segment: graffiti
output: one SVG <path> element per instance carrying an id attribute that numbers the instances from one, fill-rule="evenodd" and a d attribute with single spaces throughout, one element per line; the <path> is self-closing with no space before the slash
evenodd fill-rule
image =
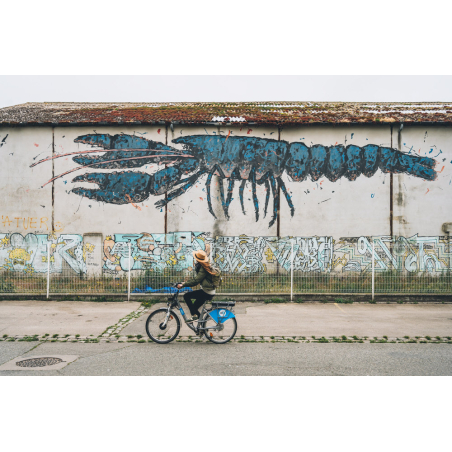
<path id="1" fill-rule="evenodd" d="M 212 238 L 207 232 L 173 232 L 166 234 L 162 233 L 116 234 L 105 237 L 102 244 L 99 240 L 99 248 L 88 240 L 85 244 L 81 234 L 28 234 L 24 236 L 19 233 L 8 234 L 0 233 L 0 271 L 8 271 L 28 273 L 46 273 L 50 265 L 50 273 L 61 273 L 66 270 L 87 275 L 87 266 L 98 267 L 104 274 L 117 275 L 130 270 L 137 271 L 163 272 L 168 270 L 176 272 L 191 272 L 194 266 L 193 251 L 205 250 L 222 272 L 237 274 L 290 272 L 292 263 L 294 272 L 313 273 L 323 273 L 370 272 L 373 258 L 376 272 L 391 271 L 440 274 L 450 270 L 452 255 L 447 237 L 431 236 L 394 237 L 386 236 L 341 238 L 336 241 L 330 236 L 298 237 L 271 237 L 227 236 Z M 48 263 L 48 251 L 51 257 Z"/>
<path id="2" fill-rule="evenodd" d="M 333 266 L 335 271 L 350 272 L 370 272 L 372 264 L 372 255 L 374 256 L 375 268 L 376 273 L 393 270 L 412 273 L 424 272 L 433 273 L 450 271 L 449 267 L 451 256 L 449 243 L 445 237 L 422 237 L 415 235 L 409 238 L 401 237 L 380 236 L 376 237 L 342 238 L 335 245 L 335 258 Z M 375 244 L 375 251 L 373 251 L 372 240 Z"/>
<path id="3" fill-rule="evenodd" d="M 214 260 L 220 269 L 225 272 L 238 273 L 269 272 L 277 268 L 276 264 L 285 271 L 290 271 L 293 258 L 293 265 L 294 271 L 309 272 L 323 272 L 330 271 L 332 262 L 333 251 L 332 247 L 333 243 L 332 237 L 287 237 L 283 238 L 273 237 L 250 237 L 244 235 L 237 237 L 218 237 L 214 244 L 215 249 Z"/>
<path id="4" fill-rule="evenodd" d="M 193 267 L 193 257 L 192 252 L 201 249 L 208 252 L 210 248 L 210 236 L 203 232 L 175 232 L 166 234 L 161 233 L 117 234 L 105 238 L 103 246 L 104 255 L 103 259 L 104 263 L 103 267 L 104 272 L 115 274 L 121 271 L 138 270 L 145 270 L 159 272 L 169 269 L 176 271 L 186 270 L 191 271 Z"/>
<path id="5" fill-rule="evenodd" d="M 6 215 L 2 215 L 1 219 L 1 223 L 2 223 L 4 227 L 8 227 L 12 226 L 17 228 L 21 228 L 25 230 L 32 229 L 49 230 L 48 224 L 46 223 L 50 220 L 46 217 L 15 217 Z M 55 232 L 59 232 L 58 230 Z"/>
<path id="6" fill-rule="evenodd" d="M 164 144 L 133 135 L 88 134 L 77 137 L 74 141 L 100 148 L 56 155 L 36 162 L 32 166 L 57 158 L 74 155 L 73 159 L 79 166 L 54 177 L 43 185 L 81 169 L 114 169 L 137 168 L 145 165 L 166 164 L 164 168 L 152 174 L 132 171 L 116 171 L 108 173 L 86 173 L 75 177 L 71 182 L 85 182 L 97 184 L 98 188 L 72 188 L 72 193 L 102 202 L 117 204 L 140 203 L 151 195 L 156 196 L 166 194 L 166 198 L 155 202 L 155 207 L 161 208 L 190 189 L 200 178 L 206 175 L 206 186 L 208 210 L 216 218 L 212 207 L 211 186 L 213 174 L 220 177 L 219 184 L 221 202 L 225 217 L 229 220 L 229 207 L 233 199 L 234 184 L 240 182 L 239 195 L 242 211 L 246 215 L 244 204 L 244 191 L 247 183 L 251 184 L 255 218 L 259 221 L 259 202 L 256 192 L 257 185 L 264 185 L 266 190 L 264 213 L 266 218 L 270 197 L 273 197 L 272 216 L 269 227 L 274 224 L 278 216 L 279 197 L 281 192 L 294 216 L 295 206 L 281 177 L 285 172 L 293 182 L 304 182 L 309 175 L 313 182 L 324 176 L 334 183 L 342 177 L 354 182 L 361 174 L 371 178 L 379 168 L 383 173 L 404 173 L 431 181 L 436 179 L 435 159 L 408 154 L 391 148 L 370 144 L 365 147 L 336 145 L 332 146 L 314 145 L 310 147 L 300 142 L 290 142 L 247 136 L 223 136 L 197 135 L 175 138 L 172 143 L 184 146 L 182 151 Z M 228 180 L 227 192 L 222 184 L 224 179 Z"/>
<path id="7" fill-rule="evenodd" d="M 264 251 L 268 244 L 263 237 L 254 237 L 240 236 L 238 237 L 220 237 L 215 241 L 214 248 L 215 252 L 214 257 L 215 262 L 222 272 L 227 272 L 237 273 L 252 272 L 266 272 L 266 266 L 263 257 Z"/>
<path id="8" fill-rule="evenodd" d="M 25 236 L 18 233 L 8 234 L 0 233 L 0 270 L 29 273 L 46 273 L 50 264 L 50 273 L 62 273 L 65 268 L 70 269 L 77 273 L 86 273 L 86 253 L 94 253 L 94 246 L 90 244 L 83 245 L 82 240 L 82 236 L 77 234 L 61 234 L 58 238 L 54 233 L 50 234 L 36 234 L 30 233 Z M 50 253 L 50 259 L 47 258 Z"/>

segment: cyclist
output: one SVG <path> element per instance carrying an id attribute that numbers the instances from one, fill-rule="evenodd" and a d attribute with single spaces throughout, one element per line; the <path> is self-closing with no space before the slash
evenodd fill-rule
<path id="1" fill-rule="evenodd" d="M 186 321 L 192 323 L 200 317 L 199 308 L 207 301 L 212 300 L 215 294 L 215 287 L 210 276 L 211 275 L 215 275 L 215 272 L 211 266 L 206 252 L 202 250 L 192 252 L 195 260 L 196 260 L 195 270 L 197 274 L 193 279 L 177 285 L 177 289 L 181 289 L 183 287 L 193 287 L 199 284 L 201 285 L 201 289 L 195 291 L 184 293 L 184 299 L 190 311 L 191 318 Z M 194 299 L 194 303 L 190 301 Z"/>

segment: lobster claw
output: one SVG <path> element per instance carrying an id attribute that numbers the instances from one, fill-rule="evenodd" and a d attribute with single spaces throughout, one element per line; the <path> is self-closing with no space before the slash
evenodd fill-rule
<path id="1" fill-rule="evenodd" d="M 126 172 L 100 173 L 89 173 L 75 177 L 71 182 L 86 182 L 98 184 L 99 188 L 88 188 L 76 187 L 71 190 L 73 193 L 98 201 L 116 204 L 139 203 L 148 198 L 150 191 L 151 176 L 145 173 L 128 171 Z"/>
<path id="2" fill-rule="evenodd" d="M 181 171 L 176 167 L 168 167 L 158 171 L 150 176 L 150 183 L 149 190 L 150 194 L 155 195 L 161 195 L 168 192 L 175 184 L 181 180 Z"/>
<path id="3" fill-rule="evenodd" d="M 181 173 L 179 169 L 174 167 L 167 167 L 151 175 L 145 173 L 129 171 L 124 172 L 102 173 L 89 173 L 75 177 L 71 182 L 86 182 L 98 184 L 99 188 L 87 188 L 77 187 L 72 190 L 73 193 L 98 201 L 116 204 L 126 204 L 131 202 L 138 203 L 143 201 L 151 195 L 162 195 L 172 188 L 181 179 Z"/>

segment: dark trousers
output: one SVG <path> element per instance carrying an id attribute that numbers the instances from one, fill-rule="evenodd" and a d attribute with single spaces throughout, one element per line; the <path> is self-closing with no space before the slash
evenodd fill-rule
<path id="1" fill-rule="evenodd" d="M 196 315 L 200 316 L 199 309 L 205 302 L 213 299 L 214 295 L 210 295 L 205 292 L 202 289 L 194 291 L 185 293 L 184 295 L 184 299 L 192 316 Z M 194 302 L 190 301 L 194 299 Z"/>

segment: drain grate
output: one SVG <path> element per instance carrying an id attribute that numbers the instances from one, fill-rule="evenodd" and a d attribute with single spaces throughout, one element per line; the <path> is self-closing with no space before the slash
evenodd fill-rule
<path id="1" fill-rule="evenodd" d="M 57 364 L 64 362 L 63 360 L 59 358 L 47 357 L 42 357 L 40 358 L 34 358 L 23 360 L 16 362 L 16 366 L 23 367 L 42 367 L 49 366 Z"/>

